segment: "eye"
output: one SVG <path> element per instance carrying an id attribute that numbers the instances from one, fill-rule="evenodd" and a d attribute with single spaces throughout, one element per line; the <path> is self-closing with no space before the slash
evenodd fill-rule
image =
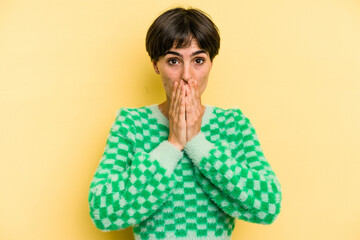
<path id="1" fill-rule="evenodd" d="M 195 61 L 196 64 L 203 64 L 205 60 L 202 58 L 196 58 Z"/>
<path id="2" fill-rule="evenodd" d="M 179 60 L 175 58 L 172 58 L 168 60 L 168 64 L 173 65 L 175 65 L 179 63 Z"/>

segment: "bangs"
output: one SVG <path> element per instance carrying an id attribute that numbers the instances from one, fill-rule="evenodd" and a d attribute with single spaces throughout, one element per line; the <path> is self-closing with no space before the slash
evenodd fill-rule
<path id="1" fill-rule="evenodd" d="M 174 46 L 175 43 L 175 48 L 182 48 L 190 46 L 191 42 L 194 38 L 193 34 L 189 32 L 187 33 L 182 33 L 177 36 L 172 40 L 172 45 L 170 46 Z"/>
<path id="2" fill-rule="evenodd" d="M 172 42 L 171 47 L 175 44 L 176 44 L 175 48 L 181 48 L 185 47 L 190 46 L 191 42 L 194 38 L 195 37 L 190 25 L 191 23 L 188 16 L 187 16 L 182 20 L 184 21 L 175 21 L 172 37 L 170 34 L 168 39 Z"/>
<path id="3" fill-rule="evenodd" d="M 160 56 L 164 56 L 166 52 L 173 47 L 177 48 L 181 48 L 185 47 L 190 46 L 191 42 L 194 38 L 194 35 L 192 31 L 191 32 L 191 27 L 187 18 L 184 18 L 183 21 L 175 21 L 173 22 L 173 26 L 172 28 L 168 28 L 159 35 L 159 39 L 163 38 L 162 48 L 161 46 Z"/>
<path id="4" fill-rule="evenodd" d="M 192 40 L 197 40 L 197 43 L 200 49 L 203 49 L 209 52 L 208 49 L 204 49 L 204 46 L 210 46 L 203 40 L 207 39 L 203 36 L 207 33 L 202 32 L 200 28 L 189 19 L 186 17 L 180 22 L 173 22 L 173 28 L 169 28 L 160 35 L 159 38 L 164 40 L 161 47 L 160 56 L 165 55 L 167 51 L 173 47 L 178 48 L 190 47 Z"/>

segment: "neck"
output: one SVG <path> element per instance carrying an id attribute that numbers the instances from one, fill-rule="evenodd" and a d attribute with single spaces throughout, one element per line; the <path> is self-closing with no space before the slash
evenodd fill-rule
<path id="1" fill-rule="evenodd" d="M 163 102 L 164 103 L 159 104 L 159 108 L 163 114 L 168 120 L 169 118 L 169 116 L 168 115 L 170 102 L 168 98 Z"/>

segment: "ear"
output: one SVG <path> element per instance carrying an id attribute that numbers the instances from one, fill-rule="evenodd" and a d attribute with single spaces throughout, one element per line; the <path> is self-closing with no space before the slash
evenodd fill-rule
<path id="1" fill-rule="evenodd" d="M 153 60 L 152 61 L 153 67 L 156 73 L 159 74 L 160 73 L 157 66 L 157 61 Z"/>

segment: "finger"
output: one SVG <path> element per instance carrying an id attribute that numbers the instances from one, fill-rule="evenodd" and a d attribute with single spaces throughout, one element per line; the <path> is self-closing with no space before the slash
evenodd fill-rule
<path id="1" fill-rule="evenodd" d="M 194 88 L 193 90 L 193 85 L 192 85 L 193 83 L 192 82 L 190 88 L 192 92 L 192 93 L 188 95 L 187 113 L 188 115 L 187 121 L 190 125 L 190 122 L 194 119 L 192 119 L 194 116 L 194 112 L 196 108 L 195 109 L 196 105 L 195 98 L 193 96 Z"/>
<path id="2" fill-rule="evenodd" d="M 185 87 L 185 116 L 186 114 L 185 118 L 186 120 L 189 119 L 189 112 L 191 108 L 190 107 L 190 98 L 191 100 L 190 94 L 190 90 L 189 85 L 188 83 Z"/>
<path id="3" fill-rule="evenodd" d="M 196 91 L 195 92 L 195 96 L 198 98 L 200 96 L 199 91 L 199 85 L 197 80 L 196 79 L 194 83 Z"/>
<path id="4" fill-rule="evenodd" d="M 196 92 L 195 80 L 192 80 L 190 84 L 191 90 L 191 95 L 194 99 L 196 95 L 195 96 Z"/>
<path id="5" fill-rule="evenodd" d="M 198 108 L 202 108 L 201 102 L 200 93 L 198 82 L 196 79 L 194 84 L 195 88 L 194 98 L 196 102 L 196 107 Z"/>
<path id="6" fill-rule="evenodd" d="M 188 84 L 186 85 L 185 86 L 185 94 L 187 98 L 190 94 L 191 94 L 189 84 Z"/>
<path id="7" fill-rule="evenodd" d="M 185 97 L 186 97 L 185 94 L 185 86 L 183 86 L 182 93 L 181 103 L 179 115 L 179 120 L 181 121 L 185 121 L 186 117 L 185 116 L 185 108 L 186 110 L 185 104 L 185 100 L 186 102 Z"/>
<path id="8" fill-rule="evenodd" d="M 188 96 L 187 95 L 185 104 L 186 120 L 187 124 L 189 123 L 189 119 L 190 120 L 192 115 L 191 114 L 192 109 L 191 98 L 192 97 Z"/>
<path id="9" fill-rule="evenodd" d="M 195 88 L 194 81 L 193 79 L 190 83 L 190 93 L 191 91 L 189 102 L 192 106 L 192 109 L 196 109 L 197 106 L 196 101 L 196 97 L 195 93 L 196 89 Z"/>
<path id="10" fill-rule="evenodd" d="M 175 113 L 174 111 L 177 121 L 179 118 L 180 114 L 179 114 L 182 102 L 182 97 L 184 93 L 185 89 L 184 91 L 184 85 L 181 83 L 180 82 L 179 89 L 180 89 L 179 94 L 176 99 L 175 106 Z"/>
<path id="11" fill-rule="evenodd" d="M 175 112 L 179 111 L 178 110 L 178 107 L 180 99 L 179 100 L 181 93 L 182 83 L 180 82 L 178 82 L 178 86 L 176 92 L 173 102 L 173 104 Z"/>
<path id="12" fill-rule="evenodd" d="M 191 82 L 191 90 L 192 92 L 190 100 L 190 106 L 191 104 L 190 113 L 190 118 L 188 118 L 192 121 L 188 123 L 190 124 L 195 122 L 199 120 L 197 118 L 201 115 L 202 111 L 202 106 L 200 100 L 200 98 L 198 98 L 196 93 L 197 91 L 196 84 L 196 80 L 195 80 Z M 195 119 L 192 119 L 193 118 Z"/>
<path id="13" fill-rule="evenodd" d="M 169 111 L 172 111 L 173 109 L 173 104 L 176 94 L 178 86 L 179 85 L 178 82 L 175 82 L 173 85 L 171 97 L 170 102 Z"/>
<path id="14" fill-rule="evenodd" d="M 178 85 L 178 82 L 175 82 L 173 85 L 171 98 L 172 100 L 175 96 Z"/>
<path id="15" fill-rule="evenodd" d="M 187 95 L 186 96 L 188 97 L 192 95 L 192 90 L 191 81 L 193 80 L 190 80 L 186 86 L 187 86 Z"/>

